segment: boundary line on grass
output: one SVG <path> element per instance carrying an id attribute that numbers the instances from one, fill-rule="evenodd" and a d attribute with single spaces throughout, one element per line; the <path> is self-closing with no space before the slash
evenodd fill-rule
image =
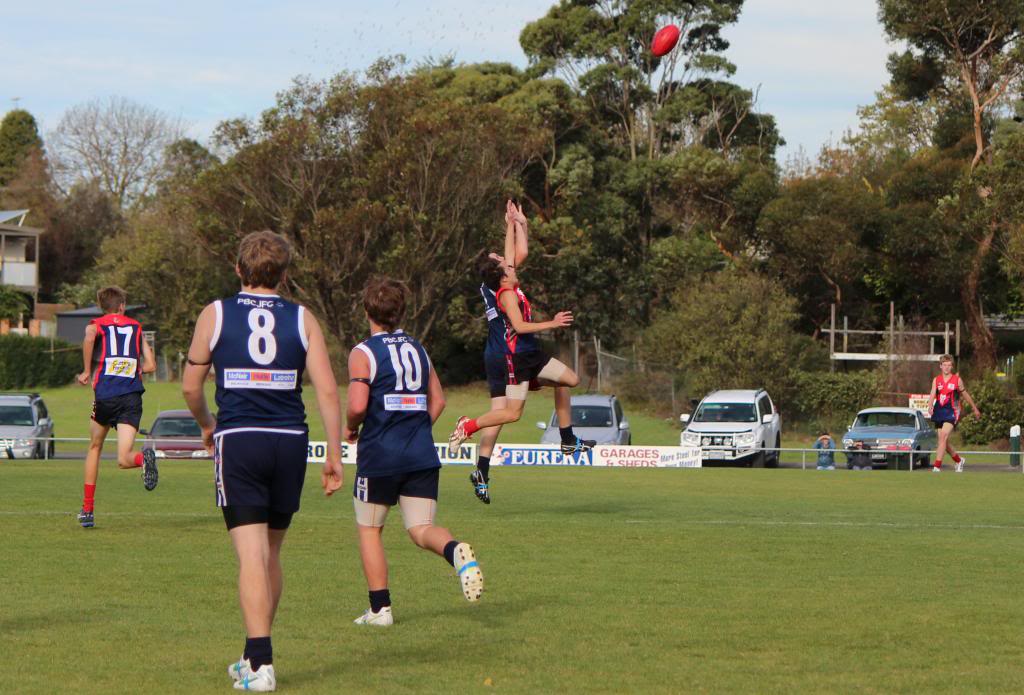
<path id="1" fill-rule="evenodd" d="M 762 519 L 692 519 L 652 520 L 626 519 L 624 524 L 644 524 L 648 523 L 665 524 L 675 522 L 683 525 L 700 526 L 726 526 L 731 525 L 744 526 L 838 527 L 911 529 L 930 530 L 1008 530 L 1019 531 L 1024 530 L 1024 525 L 992 524 L 961 524 L 949 523 L 937 524 L 933 523 L 923 524 L 907 522 L 805 521 L 793 521 Z M 209 519 L 221 522 L 220 514 L 213 513 L 185 512 L 172 512 L 103 512 L 102 517 L 186 518 Z M 78 512 L 70 511 L 42 510 L 0 510 L 0 516 L 75 516 Z M 303 513 L 301 518 L 330 519 L 345 520 L 333 514 L 319 514 Z"/>

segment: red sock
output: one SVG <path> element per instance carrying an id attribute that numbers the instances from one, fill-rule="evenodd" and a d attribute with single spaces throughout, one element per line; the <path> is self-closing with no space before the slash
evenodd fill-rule
<path id="1" fill-rule="evenodd" d="M 957 454 L 953 454 L 952 456 L 952 460 L 956 463 L 960 463 L 961 459 L 961 457 Z"/>
<path id="2" fill-rule="evenodd" d="M 94 512 L 94 500 L 96 485 L 94 484 L 84 484 L 83 512 Z"/>
<path id="3" fill-rule="evenodd" d="M 137 452 L 134 457 L 134 463 L 135 467 L 143 467 L 143 456 L 141 452 Z"/>
<path id="4" fill-rule="evenodd" d="M 464 425 L 464 430 L 468 437 L 481 429 L 477 424 L 476 419 L 469 419 Z"/>

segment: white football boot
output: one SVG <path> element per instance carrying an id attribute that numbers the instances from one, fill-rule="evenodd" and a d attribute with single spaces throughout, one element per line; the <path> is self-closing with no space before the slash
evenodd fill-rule
<path id="1" fill-rule="evenodd" d="M 353 621 L 356 625 L 391 626 L 394 621 L 391 606 L 384 606 L 379 612 L 375 613 L 369 608 L 360 616 Z"/>
<path id="2" fill-rule="evenodd" d="M 251 672 L 251 668 L 249 660 L 241 656 L 238 661 L 228 666 L 228 675 L 234 681 L 238 681 L 248 676 Z"/>
<path id="3" fill-rule="evenodd" d="M 455 568 L 459 577 L 465 597 L 469 602 L 474 602 L 480 599 L 484 586 L 483 576 L 472 547 L 467 543 L 459 543 L 456 547 L 454 552 Z"/>
<path id="4" fill-rule="evenodd" d="M 234 683 L 234 689 L 239 690 L 258 692 L 270 692 L 276 690 L 276 680 L 273 666 L 269 664 L 265 664 L 255 671 L 251 672 Z"/>
<path id="5" fill-rule="evenodd" d="M 960 461 L 955 463 L 955 473 L 962 473 L 964 470 L 964 466 L 966 462 L 965 458 L 961 456 Z"/>

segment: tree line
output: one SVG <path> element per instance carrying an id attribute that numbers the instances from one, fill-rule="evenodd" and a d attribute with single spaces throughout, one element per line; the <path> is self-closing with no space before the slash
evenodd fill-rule
<path id="1" fill-rule="evenodd" d="M 236 286 L 230 263 L 240 235 L 266 227 L 288 236 L 297 251 L 287 290 L 321 316 L 340 356 L 365 333 L 358 292 L 368 277 L 383 272 L 407 281 L 414 293 L 406 328 L 423 338 L 450 373 L 476 376 L 485 329 L 473 269 L 478 254 L 500 247 L 502 207 L 507 196 L 521 201 L 530 219 L 532 253 L 522 276 L 541 311 L 574 310 L 580 335 L 676 368 L 694 391 L 752 380 L 782 389 L 795 383 L 790 371 L 828 369 L 818 332 L 835 303 L 855 328 L 876 328 L 888 322 L 889 303 L 915 323 L 964 320 L 967 352 L 980 370 L 994 367 L 1000 352 L 984 316 L 1023 313 L 1024 188 L 1024 5 L 1015 0 L 879 0 L 878 13 L 885 35 L 905 48 L 888 58 L 889 80 L 860 112 L 860 127 L 811 158 L 776 159 L 782 141 L 775 117 L 759 109 L 756 90 L 736 84 L 723 30 L 739 19 L 743 0 L 562 1 L 520 31 L 529 66 L 440 60 L 412 66 L 399 57 L 383 57 L 363 74 L 343 73 L 324 80 L 295 79 L 260 116 L 224 121 L 205 145 L 183 137 L 182 123 L 122 98 L 72 107 L 44 142 L 30 114 L 11 110 L 0 125 L 0 206 L 32 208 L 31 224 L 46 228 L 40 260 L 44 294 L 49 297 L 87 303 L 98 284 L 118 283 L 143 302 L 167 352 L 185 348 L 193 320 L 204 303 Z M 670 20 L 684 28 L 677 50 L 660 60 L 646 50 L 656 29 Z"/>

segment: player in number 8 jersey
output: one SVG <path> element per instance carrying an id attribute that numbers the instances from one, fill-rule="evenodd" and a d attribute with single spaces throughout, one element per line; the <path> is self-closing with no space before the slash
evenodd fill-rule
<path id="1" fill-rule="evenodd" d="M 242 293 L 206 306 L 197 322 L 182 385 L 184 398 L 203 431 L 204 442 L 214 451 L 215 493 L 239 561 L 239 590 L 247 637 L 242 658 L 227 668 L 237 690 L 270 691 L 276 688 L 271 641 L 271 629 L 282 590 L 281 548 L 293 515 L 298 510 L 306 469 L 308 436 L 300 384 L 307 369 L 316 392 L 327 438 L 327 460 L 340 465 L 341 419 L 336 385 L 321 328 L 302 306 L 284 300 L 275 291 L 283 281 L 291 255 L 290 245 L 282 236 L 266 231 L 247 235 L 240 244 L 236 271 L 242 281 Z M 216 368 L 218 414 L 215 420 L 208 409 L 202 388 L 211 365 Z"/>
<path id="2" fill-rule="evenodd" d="M 404 284 L 387 278 L 371 281 L 364 290 L 363 299 L 372 335 L 350 352 L 347 424 L 343 433 L 348 442 L 358 442 L 356 478 L 353 493 L 362 562 L 368 586 L 370 607 L 354 622 L 385 627 L 393 622 L 386 561 L 381 536 L 390 507 L 399 505 L 407 532 L 416 545 L 444 557 L 457 571 L 465 597 L 470 601 L 478 601 L 483 589 L 483 577 L 470 544 L 457 542 L 446 528 L 434 525 L 440 465 L 430 428 L 445 407 L 442 388 L 424 347 L 398 328 L 405 312 L 407 290 Z M 325 463 L 323 481 L 325 492 L 330 495 L 341 486 L 332 478 L 332 463 Z"/>

